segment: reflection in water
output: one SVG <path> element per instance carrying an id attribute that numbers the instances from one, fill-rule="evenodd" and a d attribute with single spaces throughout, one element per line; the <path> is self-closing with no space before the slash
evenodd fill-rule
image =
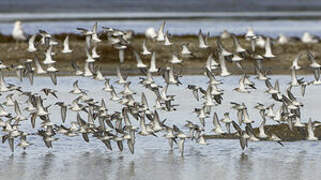
<path id="1" fill-rule="evenodd" d="M 47 178 L 50 174 L 52 170 L 52 164 L 54 164 L 55 156 L 55 155 L 50 152 L 49 152 L 42 158 L 40 159 L 43 159 L 41 163 L 40 172 L 39 177 L 42 177 Z"/>
<path id="2" fill-rule="evenodd" d="M 233 150 L 226 153 L 221 153 L 214 148 L 211 144 L 206 147 L 212 150 L 207 150 L 192 148 L 188 149 L 189 153 L 183 158 L 179 156 L 171 151 L 157 151 L 152 149 L 138 150 L 136 155 L 125 154 L 121 156 L 116 153 L 114 154 L 107 153 L 102 150 L 92 150 L 89 152 L 80 153 L 68 152 L 52 152 L 35 154 L 27 153 L 15 157 L 11 156 L 6 158 L 2 155 L 2 162 L 0 166 L 0 175 L 1 179 L 40 179 L 80 179 L 183 179 L 196 179 L 200 178 L 221 179 L 260 179 L 260 177 L 266 177 L 266 179 L 310 179 L 313 177 L 321 177 L 321 173 L 318 170 L 321 164 L 319 160 L 321 155 L 309 149 L 305 152 L 294 148 L 301 145 L 308 147 L 311 142 L 293 142 L 292 145 L 283 148 L 276 152 L 272 150 L 267 150 L 269 153 L 254 152 L 250 150 L 246 152 L 242 153 L 239 149 L 237 140 L 227 143 L 220 139 L 222 148 L 231 146 Z M 268 148 L 277 144 L 266 144 L 262 143 L 259 145 Z M 321 149 L 321 146 L 316 147 Z"/>

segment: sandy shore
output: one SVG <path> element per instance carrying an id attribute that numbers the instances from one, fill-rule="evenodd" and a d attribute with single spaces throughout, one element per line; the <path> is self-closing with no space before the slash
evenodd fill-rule
<path id="1" fill-rule="evenodd" d="M 182 57 L 184 61 L 183 68 L 183 74 L 201 74 L 202 72 L 208 56 L 216 49 L 215 37 L 209 38 L 209 45 L 212 47 L 208 49 L 202 49 L 198 48 L 198 37 L 194 35 L 187 35 L 183 36 L 174 36 L 170 37 L 170 41 L 175 43 L 170 47 L 148 41 L 147 44 L 148 50 L 156 52 L 157 66 L 162 66 L 167 65 L 172 53 L 180 54 L 182 43 L 189 43 L 189 48 L 193 53 L 193 57 L 188 58 Z M 310 50 L 314 52 L 317 60 L 319 60 L 320 55 L 321 44 L 305 44 L 298 41 L 294 41 L 290 43 L 282 45 L 274 43 L 272 50 L 277 57 L 270 60 L 265 60 L 263 64 L 266 70 L 273 74 L 289 74 L 289 68 L 292 61 L 299 52 Z M 58 34 L 53 36 L 61 43 L 52 50 L 57 54 L 52 58 L 57 61 L 56 66 L 59 70 L 61 74 L 72 74 L 71 61 L 75 61 L 82 67 L 86 56 L 84 50 L 85 44 L 84 37 L 77 34 L 70 34 L 70 45 L 73 52 L 70 54 L 65 54 L 59 53 L 62 49 L 63 40 L 66 34 Z M 27 52 L 28 45 L 27 42 L 17 43 L 9 36 L 0 35 L 0 58 L 6 65 L 17 64 L 23 60 L 28 58 L 32 59 L 34 57 L 34 53 Z M 119 64 L 118 55 L 118 51 L 116 50 L 108 44 L 105 36 L 100 36 L 104 41 L 99 44 L 97 50 L 101 56 L 97 61 L 96 65 L 101 68 L 104 74 L 115 74 L 115 67 Z M 136 61 L 131 50 L 125 50 L 125 62 L 121 67 L 123 71 L 127 71 L 128 74 L 135 74 L 139 73 L 136 67 Z M 135 35 L 132 44 L 133 48 L 140 52 L 142 51 L 142 43 L 144 39 L 144 35 Z M 254 60 L 246 59 L 242 63 L 248 74 L 254 74 Z M 233 47 L 232 39 L 224 39 L 223 43 L 227 50 L 232 51 Z M 234 74 L 237 74 L 241 73 L 234 64 L 227 62 L 228 69 Z M 245 48 L 250 49 L 250 43 L 240 36 L 239 38 L 241 45 Z M 306 56 L 303 56 L 299 64 L 304 67 L 308 67 L 309 62 Z M 42 61 L 44 58 L 44 49 L 39 48 L 36 53 Z M 302 74 L 312 73 L 311 69 L 308 68 L 304 68 L 297 73 Z M 142 56 L 144 63 L 149 64 L 151 56 Z M 263 55 L 265 50 L 259 47 L 258 51 Z"/>
<path id="2" fill-rule="evenodd" d="M 292 132 L 287 124 L 279 124 L 277 125 L 267 125 L 265 126 L 265 130 L 266 134 L 270 135 L 272 133 L 276 135 L 284 141 L 295 141 L 306 140 L 306 138 L 308 134 L 306 128 L 307 127 L 294 127 Z M 239 138 L 234 132 L 233 134 L 215 135 L 210 135 L 206 136 L 206 138 L 211 139 L 237 139 Z M 319 126 L 317 126 L 314 131 L 316 137 L 321 138 L 321 127 Z M 254 128 L 255 135 L 257 135 L 259 134 L 259 130 L 258 128 Z"/>

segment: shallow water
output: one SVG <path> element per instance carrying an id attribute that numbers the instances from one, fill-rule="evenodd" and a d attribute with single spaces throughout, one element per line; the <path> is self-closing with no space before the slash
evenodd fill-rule
<path id="1" fill-rule="evenodd" d="M 114 151 L 107 151 L 104 145 L 90 136 L 90 143 L 85 143 L 80 136 L 71 138 L 57 135 L 61 139 L 53 144 L 53 149 L 47 149 L 40 137 L 28 137 L 28 140 L 35 144 L 24 152 L 17 147 L 16 152 L 12 155 L 7 144 L 0 144 L 0 179 L 188 179 L 317 179 L 321 177 L 319 169 L 321 165 L 321 143 L 304 141 L 292 142 L 285 142 L 283 147 L 273 142 L 266 142 L 250 143 L 248 150 L 243 155 L 238 140 L 208 140 L 208 145 L 202 146 L 186 140 L 184 158 L 179 155 L 177 147 L 173 151 L 169 151 L 167 140 L 161 137 L 147 137 L 137 136 L 134 156 L 129 151 L 124 143 L 124 152 L 118 152 L 116 144 L 112 144 Z M 76 96 L 68 93 L 72 88 L 72 83 L 78 79 L 80 88 L 89 90 L 88 95 L 99 101 L 102 97 L 106 101 L 109 112 L 120 111 L 120 106 L 109 101 L 109 95 L 101 90 L 104 82 L 98 82 L 87 78 L 69 77 L 58 77 L 58 87 L 52 85 L 49 78 L 44 77 L 35 79 L 34 86 L 30 86 L 27 80 L 21 83 L 15 77 L 9 77 L 5 81 L 22 86 L 24 90 L 38 91 L 42 88 L 47 87 L 53 88 L 59 91 L 58 98 L 69 104 Z M 231 109 L 230 101 L 243 102 L 249 107 L 249 116 L 255 121 L 255 126 L 260 122 L 259 113 L 252 108 L 258 101 L 267 105 L 273 102 L 268 95 L 264 93 L 265 88 L 264 82 L 254 80 L 258 89 L 250 94 L 240 94 L 231 90 L 238 86 L 239 76 L 224 77 L 224 85 L 219 87 L 224 89 L 223 104 L 212 109 L 222 118 L 224 112 L 230 112 L 231 118 L 235 120 L 235 111 Z M 175 112 L 160 112 L 161 119 L 167 118 L 166 124 L 176 124 L 181 128 L 187 119 L 199 124 L 199 122 L 192 110 L 201 105 L 194 100 L 190 91 L 186 89 L 187 84 L 196 84 L 204 88 L 206 88 L 207 78 L 199 76 L 186 76 L 182 79 L 183 86 L 170 86 L 168 93 L 176 95 L 175 102 L 180 105 Z M 307 88 L 305 98 L 300 97 L 300 88 L 292 89 L 298 100 L 304 103 L 302 110 L 302 119 L 305 123 L 310 116 L 314 120 L 319 120 L 319 97 L 320 87 L 312 86 Z M 150 107 L 155 103 L 151 92 L 146 90 L 137 84 L 139 77 L 128 77 L 133 82 L 131 88 L 136 92 L 135 99 L 139 102 L 141 93 L 144 90 L 148 97 Z M 58 107 L 51 107 L 49 111 L 52 122 L 60 124 L 60 113 Z M 286 88 L 285 84 L 290 81 L 290 76 L 272 76 L 272 81 L 279 79 L 282 91 Z M 68 111 L 66 123 L 68 127 L 70 122 L 75 120 L 76 113 Z M 34 132 L 30 125 L 29 121 L 23 123 L 21 129 Z M 207 119 L 206 132 L 213 128 L 212 117 Z M 58 101 L 54 97 L 48 96 L 45 105 Z M 158 84 L 163 84 L 163 80 L 159 78 L 154 78 Z M 23 102 L 24 97 L 15 95 L 19 102 Z M 120 92 L 123 88 L 116 85 L 116 91 Z M 304 76 L 306 80 L 312 80 L 313 76 Z M 268 120 L 267 124 L 272 124 L 272 120 Z M 114 83 L 116 78 L 110 77 Z M 132 119 L 133 124 L 139 124 Z M 39 119 L 36 127 L 39 128 Z M 5 97 L 6 93 L 1 96 Z M 85 114 L 81 115 L 86 118 Z"/>

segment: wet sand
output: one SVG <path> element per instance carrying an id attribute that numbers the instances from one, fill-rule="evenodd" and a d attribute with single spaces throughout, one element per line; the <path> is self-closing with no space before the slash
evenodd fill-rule
<path id="1" fill-rule="evenodd" d="M 193 57 L 181 57 L 184 61 L 182 68 L 184 74 L 201 74 L 208 56 L 216 50 L 216 45 L 215 41 L 217 37 L 210 37 L 209 42 L 210 48 L 206 49 L 202 49 L 198 48 L 198 37 L 194 35 L 185 35 L 179 36 L 175 35 L 170 37 L 170 41 L 175 43 L 171 46 L 164 46 L 160 43 L 155 43 L 147 40 L 147 46 L 150 51 L 156 51 L 157 66 L 165 66 L 171 58 L 172 53 L 180 54 L 182 43 L 189 43 L 189 49 L 193 52 Z M 294 41 L 283 45 L 274 43 L 272 50 L 276 58 L 264 60 L 264 68 L 271 74 L 288 74 L 290 65 L 292 61 L 299 52 L 303 52 L 307 50 L 312 50 L 315 54 L 317 61 L 321 55 L 318 50 L 321 48 L 321 43 L 313 44 L 305 44 L 298 41 Z M 66 34 L 57 34 L 53 36 L 59 41 L 59 45 L 52 49 L 57 54 L 52 58 L 57 61 L 56 66 L 59 70 L 61 74 L 72 75 L 71 61 L 75 61 L 82 67 L 86 57 L 84 49 L 85 45 L 84 37 L 77 34 L 70 34 L 70 45 L 73 52 L 70 54 L 61 54 L 63 41 Z M 31 59 L 37 54 L 41 60 L 44 59 L 44 49 L 39 47 L 36 53 L 31 53 L 27 52 L 28 44 L 27 42 L 16 43 L 10 36 L 0 35 L 0 58 L 6 65 L 16 64 L 27 58 Z M 95 63 L 102 71 L 106 75 L 115 73 L 115 67 L 119 64 L 118 55 L 118 51 L 108 44 L 105 36 L 99 36 L 103 41 L 98 46 L 97 51 L 101 56 Z M 134 75 L 140 73 L 136 67 L 136 61 L 131 50 L 125 50 L 125 63 L 121 65 L 122 70 Z M 140 53 L 142 50 L 142 43 L 145 38 L 143 35 L 135 35 L 132 41 L 132 47 Z M 254 59 L 245 59 L 242 64 L 248 74 L 254 74 Z M 227 62 L 228 69 L 234 74 L 241 74 L 240 70 L 234 64 Z M 233 51 L 233 43 L 231 38 L 223 40 L 223 44 L 229 51 Z M 241 45 L 246 49 L 250 49 L 250 42 L 245 40 L 243 36 L 239 36 Z M 308 67 L 309 62 L 306 56 L 303 56 L 299 63 L 304 67 Z M 308 68 L 304 68 L 297 73 L 300 74 L 311 74 L 312 70 Z M 151 56 L 142 56 L 144 63 L 149 64 Z M 264 48 L 258 48 L 258 52 L 262 55 L 264 54 Z"/>

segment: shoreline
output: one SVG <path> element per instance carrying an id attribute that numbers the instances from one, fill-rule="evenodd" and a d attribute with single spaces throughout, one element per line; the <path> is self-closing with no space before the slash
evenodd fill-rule
<path id="1" fill-rule="evenodd" d="M 170 41 L 174 43 L 171 47 L 165 46 L 159 43 L 154 43 L 149 41 L 145 42 L 147 47 L 151 52 L 156 51 L 156 60 L 158 68 L 168 65 L 168 61 L 173 53 L 180 55 L 181 48 L 181 44 L 185 43 L 189 43 L 189 48 L 194 56 L 188 58 L 180 56 L 184 61 L 183 66 L 179 67 L 183 74 L 194 75 L 203 74 L 203 69 L 208 57 L 216 48 L 216 42 L 217 37 L 210 37 L 208 41 L 211 47 L 207 49 L 202 49 L 198 48 L 198 37 L 195 35 L 174 35 L 169 37 Z M 321 54 L 319 51 L 321 48 L 321 43 L 309 44 L 305 44 L 297 40 L 292 40 L 287 44 L 273 44 L 272 51 L 276 58 L 270 60 L 264 59 L 263 64 L 264 70 L 270 72 L 270 74 L 290 74 L 290 67 L 293 59 L 300 53 L 310 50 L 314 53 L 316 60 L 319 61 Z M 84 49 L 85 45 L 85 38 L 79 34 L 68 33 L 66 33 L 52 35 L 60 44 L 52 49 L 57 54 L 52 58 L 57 61 L 56 68 L 63 74 L 72 74 L 71 62 L 74 61 L 82 68 L 86 57 Z M 44 58 L 45 49 L 39 47 L 36 53 L 30 53 L 27 51 L 28 45 L 27 41 L 16 44 L 10 35 L 4 35 L 0 34 L 0 59 L 5 65 L 18 64 L 27 59 L 33 59 L 35 54 L 39 57 L 40 63 Z M 103 73 L 107 75 L 114 74 L 116 67 L 119 63 L 118 56 L 118 51 L 109 45 L 104 35 L 100 35 L 102 42 L 98 44 L 97 52 L 101 57 L 97 59 L 95 65 L 100 68 Z M 125 63 L 121 65 L 121 70 L 129 75 L 138 75 L 142 73 L 136 68 L 136 62 L 135 58 L 130 50 L 125 50 Z M 297 71 L 297 75 L 306 74 L 311 74 L 314 72 L 308 67 L 309 62 L 306 56 L 303 56 L 299 63 L 302 67 L 302 70 Z M 142 44 L 145 37 L 141 34 L 135 34 L 132 43 L 132 47 L 138 52 L 142 52 Z M 241 62 L 247 74 L 255 74 L 254 60 L 248 59 Z M 70 35 L 70 46 L 73 51 L 71 54 L 63 54 L 59 51 L 63 50 L 62 44 L 66 35 Z M 227 61 L 227 66 L 230 72 L 235 75 L 243 73 L 233 64 Z M 221 40 L 227 50 L 233 51 L 233 43 L 231 38 Z M 246 49 L 250 49 L 250 42 L 246 41 L 242 36 L 238 36 L 241 46 Z M 145 65 L 149 65 L 151 55 L 145 56 L 140 55 Z M 264 54 L 264 48 L 258 48 L 258 52 L 262 55 Z"/>
<path id="2" fill-rule="evenodd" d="M 283 124 L 271 125 L 265 125 L 264 129 L 265 129 L 266 134 L 269 135 L 272 133 L 281 138 L 281 141 L 289 142 L 306 140 L 308 134 L 306 130 L 306 127 L 293 127 L 293 131 L 291 131 L 288 125 L 289 124 L 281 123 Z M 236 133 L 231 133 L 233 134 L 213 135 L 208 135 L 204 137 L 207 139 L 239 139 L 239 138 Z M 321 139 L 321 126 L 316 126 L 314 132 L 315 132 L 315 136 L 319 139 Z M 253 129 L 256 136 L 257 138 L 259 133 L 259 128 L 258 127 Z M 267 139 L 263 139 L 263 141 L 270 141 Z M 312 123 L 318 123 L 320 122 L 316 121 Z"/>

